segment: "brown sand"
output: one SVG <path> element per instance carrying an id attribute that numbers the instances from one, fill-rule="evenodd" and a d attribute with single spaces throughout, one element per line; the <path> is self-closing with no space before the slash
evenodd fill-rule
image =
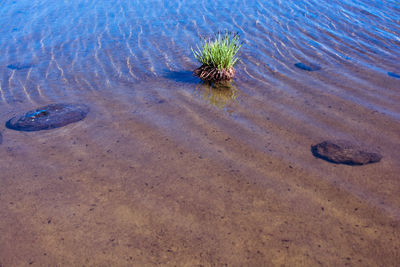
<path id="1" fill-rule="evenodd" d="M 216 266 L 400 266 L 400 78 L 399 10 L 397 1 L 294 1 L 95 1 L 4 1 L 0 1 L 0 131 L 3 137 L 0 149 L 0 267 L 29 266 Z M 216 91 L 199 85 L 190 71 L 199 66 L 189 49 L 197 45 L 202 35 L 226 28 L 242 32 L 242 46 L 231 91 Z M 17 114 L 53 103 L 84 103 L 92 110 L 84 120 L 58 129 L 36 132 L 19 132 L 4 128 L 5 122 Z M 384 155 L 379 163 L 362 166 L 336 165 L 314 157 L 310 146 L 334 138 L 359 143 L 368 150 Z"/>
<path id="2" fill-rule="evenodd" d="M 271 87 L 261 97 L 256 89 L 252 94 L 242 94 L 240 105 L 231 102 L 232 115 L 207 103 L 188 90 L 174 89 L 172 83 L 163 80 L 146 93 L 111 95 L 101 91 L 81 97 L 79 101 L 91 104 L 91 111 L 85 120 L 59 129 L 28 133 L 14 131 L 2 128 L 3 143 L 0 147 L 1 182 L 0 193 L 0 266 L 292 266 L 396 266 L 400 258 L 400 178 L 399 121 L 382 113 L 373 111 L 333 95 L 304 89 L 301 98 L 294 98 Z M 356 167 L 332 164 L 313 157 L 309 146 L 329 137 L 362 141 L 370 148 L 378 150 L 384 157 L 380 163 Z M 13 106 L 1 106 L 2 124 L 12 115 L 37 107 L 17 104 Z M 256 88 L 248 81 L 248 88 Z M 394 105 L 387 108 L 399 109 Z"/>

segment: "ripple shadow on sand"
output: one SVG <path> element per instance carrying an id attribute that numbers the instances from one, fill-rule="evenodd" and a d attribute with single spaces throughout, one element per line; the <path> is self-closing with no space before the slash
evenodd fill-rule
<path id="1" fill-rule="evenodd" d="M 164 74 L 161 76 L 163 77 L 170 80 L 180 83 L 184 83 L 197 84 L 199 83 L 200 79 L 194 76 L 193 72 L 189 71 L 171 71 L 167 70 L 169 71 L 164 71 Z"/>

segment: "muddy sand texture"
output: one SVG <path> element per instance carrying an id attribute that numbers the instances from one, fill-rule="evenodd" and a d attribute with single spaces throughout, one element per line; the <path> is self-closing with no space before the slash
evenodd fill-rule
<path id="1" fill-rule="evenodd" d="M 1 239 L 0 246 L 0 262 L 2 266 L 162 266 L 241 266 L 345 266 L 394 266 L 398 262 L 400 244 L 399 149 L 394 149 L 400 129 L 394 119 L 381 113 L 365 112 L 364 108 L 328 95 L 321 98 L 318 108 L 272 94 L 260 102 L 258 97 L 246 97 L 236 112 L 254 126 L 267 130 L 250 130 L 248 124 L 242 125 L 231 116 L 195 97 L 175 91 L 164 82 L 152 84 L 143 96 L 110 96 L 107 91 L 101 96 L 81 98 L 86 103 L 92 103 L 90 112 L 84 121 L 54 130 L 24 133 L 8 130 L 3 132 L 7 141 L 0 146 L 1 183 L 0 192 Z M 320 123 L 327 123 L 370 144 L 378 144 L 385 158 L 379 163 L 356 167 L 332 164 L 315 158 L 310 152 L 310 145 L 333 131 L 297 119 L 283 109 L 277 110 L 273 103 L 278 100 L 286 106 L 294 107 Z M 347 114 L 348 121 L 336 120 L 332 112 Z M 303 100 L 312 102 L 313 96 L 305 94 Z M 265 117 L 248 110 L 263 110 Z M 354 120 L 360 116 L 363 120 L 354 125 Z"/>

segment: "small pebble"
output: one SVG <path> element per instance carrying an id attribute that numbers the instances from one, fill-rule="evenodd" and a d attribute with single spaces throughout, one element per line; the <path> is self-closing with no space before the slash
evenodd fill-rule
<path id="1" fill-rule="evenodd" d="M 295 62 L 294 66 L 300 69 L 307 71 L 316 71 L 321 70 L 321 67 L 317 65 L 310 63 L 307 64 L 300 62 L 296 63 Z"/>

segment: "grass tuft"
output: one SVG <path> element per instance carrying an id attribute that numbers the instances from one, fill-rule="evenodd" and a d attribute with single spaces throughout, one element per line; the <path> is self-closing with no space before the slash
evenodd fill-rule
<path id="1" fill-rule="evenodd" d="M 239 41 L 239 34 L 226 31 L 223 33 L 219 32 L 213 36 L 205 39 L 201 47 L 197 46 L 195 51 L 192 47 L 192 51 L 195 57 L 202 65 L 218 69 L 219 71 L 232 69 L 238 59 L 236 55 L 242 45 Z"/>

